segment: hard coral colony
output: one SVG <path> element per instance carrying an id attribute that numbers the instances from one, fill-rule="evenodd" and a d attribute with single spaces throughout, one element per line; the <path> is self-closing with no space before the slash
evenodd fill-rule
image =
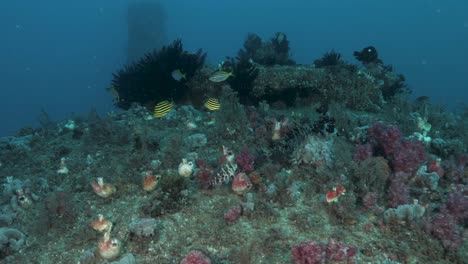
<path id="1" fill-rule="evenodd" d="M 236 57 L 230 57 L 216 67 L 205 65 L 206 54 L 199 50 L 194 53 L 183 50 L 181 39 L 149 53 L 115 73 L 110 90 L 115 95 L 114 104 L 123 110 L 101 118 L 96 112 L 70 121 L 53 124 L 44 115 L 41 129 L 23 130 L 15 137 L 0 139 L 0 175 L 11 175 L 4 181 L 0 212 L 0 259 L 7 263 L 29 263 L 33 258 L 42 263 L 196 263 L 462 263 L 468 245 L 465 240 L 468 205 L 467 193 L 468 135 L 456 135 L 453 131 L 466 129 L 468 120 L 441 110 L 422 100 L 413 103 L 406 97 L 404 79 L 380 59 L 376 47 L 369 46 L 353 54 L 362 65 L 347 63 L 338 52 L 332 50 L 310 65 L 297 65 L 290 55 L 290 42 L 285 33 L 279 32 L 266 41 L 251 32 Z"/>

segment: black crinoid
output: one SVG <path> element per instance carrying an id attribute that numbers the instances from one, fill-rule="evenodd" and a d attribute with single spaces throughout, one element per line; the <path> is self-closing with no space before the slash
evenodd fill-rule
<path id="1" fill-rule="evenodd" d="M 290 46 L 289 48 L 290 43 L 285 33 L 281 32 L 277 32 L 274 37 L 270 39 L 270 42 L 275 52 L 275 64 L 284 65 L 294 65 L 295 61 L 290 58 Z"/>
<path id="2" fill-rule="evenodd" d="M 186 99 L 189 95 L 190 91 L 186 84 L 196 73 L 203 66 L 206 56 L 200 48 L 196 53 L 190 53 L 183 50 L 182 44 L 181 40 L 176 40 L 170 45 L 149 53 L 134 63 L 125 66 L 124 68 L 113 74 L 112 87 L 118 95 L 115 101 L 116 106 L 126 110 L 130 108 L 133 103 L 138 103 L 151 109 L 157 102 L 165 100 L 171 100 L 177 103 Z M 184 78 L 177 80 L 171 75 L 175 71 L 179 71 L 184 74 Z"/>
<path id="3" fill-rule="evenodd" d="M 244 47 L 242 52 L 245 53 L 245 56 L 257 63 L 264 66 L 283 65 L 292 65 L 296 63 L 290 58 L 289 49 L 290 51 L 289 42 L 285 33 L 277 32 L 274 37 L 269 40 L 271 41 L 263 42 L 259 36 L 253 33 L 249 33 L 244 43 Z"/>
<path id="4" fill-rule="evenodd" d="M 250 94 L 252 90 L 254 81 L 260 72 L 253 62 L 245 52 L 244 50 L 240 50 L 236 58 L 232 58 L 228 57 L 221 67 L 225 71 L 233 73 L 233 77 L 227 80 L 233 90 L 236 91 L 239 98 L 240 103 L 248 105 L 257 104 L 257 99 Z"/>
<path id="5" fill-rule="evenodd" d="M 343 62 L 341 59 L 341 54 L 333 50 L 329 51 L 331 52 L 326 52 L 321 58 L 314 61 L 314 65 L 318 68 L 326 67 L 335 66 L 343 64 Z"/>
<path id="6" fill-rule="evenodd" d="M 382 88 L 382 94 L 385 100 L 391 99 L 392 98 L 398 95 L 409 94 L 412 92 L 405 82 L 406 79 L 405 79 L 404 75 L 400 74 L 395 74 L 392 72 L 393 73 L 389 73 L 385 74 L 383 78 L 384 84 Z M 391 76 L 393 78 L 388 78 Z"/>
<path id="7" fill-rule="evenodd" d="M 373 63 L 380 64 L 382 64 L 382 62 L 378 57 L 378 53 L 375 47 L 371 46 L 370 46 L 363 48 L 360 52 L 355 50 L 353 54 L 356 59 L 361 62 L 365 65 Z"/>
<path id="8" fill-rule="evenodd" d="M 296 63 L 290 58 L 289 50 L 290 52 L 289 43 L 286 34 L 279 32 L 267 42 L 263 42 L 259 36 L 253 33 L 249 33 L 244 43 L 243 48 L 238 51 L 237 57 L 234 58 L 228 57 L 222 66 L 222 70 L 233 73 L 233 76 L 227 80 L 233 90 L 237 92 L 240 103 L 247 105 L 257 105 L 260 99 L 251 94 L 253 82 L 257 77 L 259 73 L 258 65 L 264 66 L 283 65 L 292 65 Z"/>

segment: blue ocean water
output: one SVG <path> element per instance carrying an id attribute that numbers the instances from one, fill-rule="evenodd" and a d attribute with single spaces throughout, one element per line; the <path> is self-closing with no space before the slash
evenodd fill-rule
<path id="1" fill-rule="evenodd" d="M 291 43 L 291 54 L 298 63 L 309 63 L 331 49 L 341 52 L 345 60 L 353 62 L 352 52 L 368 45 L 376 46 L 382 59 L 404 75 L 415 96 L 428 95 L 432 100 L 454 108 L 468 100 L 468 3 L 464 1 L 395 1 L 387 2 L 366 0 L 350 1 L 304 1 L 298 0 L 290 2 L 261 0 L 253 1 L 200 1 L 180 0 L 176 1 L 160 1 L 160 14 L 165 14 L 160 27 L 150 23 L 145 30 L 154 32 L 162 43 L 155 43 L 155 46 L 166 44 L 180 37 L 188 50 L 203 48 L 208 54 L 208 61 L 215 65 L 228 56 L 234 56 L 250 31 L 266 38 L 278 31 L 286 32 Z M 0 6 L 0 83 L 2 99 L 0 106 L 0 136 L 10 135 L 23 126 L 36 125 L 40 111 L 44 110 L 55 120 L 63 119 L 73 113 L 85 113 L 94 108 L 103 113 L 114 110 L 110 95 L 106 91 L 113 73 L 127 62 L 128 27 L 127 12 L 129 1 L 115 0 L 65 2 L 56 0 L 44 1 L 1 1 Z"/>

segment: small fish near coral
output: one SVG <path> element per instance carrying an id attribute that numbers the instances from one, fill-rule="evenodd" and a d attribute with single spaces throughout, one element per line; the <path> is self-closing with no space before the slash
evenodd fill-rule
<path id="1" fill-rule="evenodd" d="M 234 76 L 232 72 L 221 71 L 217 71 L 214 73 L 209 78 L 209 80 L 213 82 L 222 82 L 228 79 L 229 77 Z"/>
<path id="2" fill-rule="evenodd" d="M 286 37 L 284 33 L 282 32 L 278 32 L 276 35 L 276 39 L 279 44 L 281 44 Z"/>
<path id="3" fill-rule="evenodd" d="M 117 103 L 118 101 L 119 103 L 120 99 L 119 93 L 115 87 L 116 86 L 111 86 L 108 88 L 106 89 L 113 94 L 114 98 L 113 97 L 113 102 Z"/>
<path id="4" fill-rule="evenodd" d="M 212 111 L 216 111 L 220 109 L 221 107 L 221 105 L 218 99 L 214 98 L 209 98 L 205 101 L 204 105 L 208 110 Z"/>
<path id="5" fill-rule="evenodd" d="M 174 109 L 175 105 L 172 101 L 166 100 L 160 102 L 155 105 L 153 113 L 153 117 L 158 118 L 162 118 L 167 115 L 170 111 Z M 204 107 L 210 111 L 216 111 L 220 109 L 221 105 L 218 99 L 214 98 L 209 98 L 204 102 Z"/>
<path id="6" fill-rule="evenodd" d="M 157 118 L 161 118 L 167 115 L 174 107 L 174 103 L 170 101 L 166 100 L 165 100 L 156 104 L 154 108 L 153 117 Z"/>
<path id="7" fill-rule="evenodd" d="M 186 74 L 181 71 L 180 69 L 175 69 L 177 70 L 172 71 L 171 75 L 173 79 L 177 81 L 182 81 L 180 80 L 186 79 Z"/>

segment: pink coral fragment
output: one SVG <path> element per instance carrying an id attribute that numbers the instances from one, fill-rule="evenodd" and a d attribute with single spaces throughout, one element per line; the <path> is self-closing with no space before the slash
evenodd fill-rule
<path id="1" fill-rule="evenodd" d="M 233 224 L 238 220 L 242 213 L 242 207 L 239 205 L 232 207 L 225 213 L 223 218 L 228 225 L 232 225 Z"/>
<path id="2" fill-rule="evenodd" d="M 186 257 L 179 263 L 181 264 L 211 264 L 211 260 L 202 252 L 201 251 L 193 250 L 194 251 L 190 251 Z"/>

